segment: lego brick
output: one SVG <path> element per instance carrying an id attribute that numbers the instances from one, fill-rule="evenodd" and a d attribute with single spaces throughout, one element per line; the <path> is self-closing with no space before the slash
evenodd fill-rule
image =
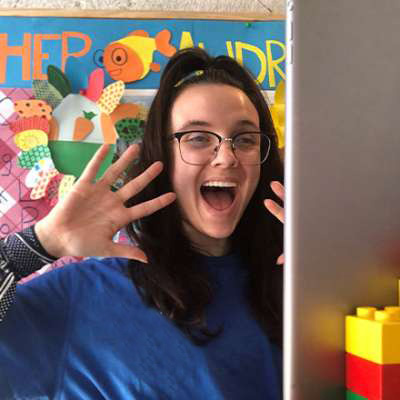
<path id="1" fill-rule="evenodd" d="M 356 394 L 349 390 L 347 390 L 346 393 L 346 400 L 369 400 L 365 397 L 363 397 L 357 394 Z"/>
<path id="2" fill-rule="evenodd" d="M 346 352 L 379 364 L 400 364 L 400 307 L 387 307 L 383 310 L 378 310 L 373 307 L 358 307 L 356 316 L 346 316 Z"/>
<path id="3" fill-rule="evenodd" d="M 361 358 L 348 353 L 346 353 L 346 388 L 359 395 L 364 396 L 370 400 L 400 400 L 400 364 L 378 364 Z"/>

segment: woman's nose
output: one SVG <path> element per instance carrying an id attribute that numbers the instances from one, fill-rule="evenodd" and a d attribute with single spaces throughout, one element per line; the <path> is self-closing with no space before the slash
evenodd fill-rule
<path id="1" fill-rule="evenodd" d="M 220 165 L 226 166 L 230 167 L 235 166 L 238 164 L 238 160 L 235 154 L 231 141 L 223 141 L 220 145 L 214 158 L 211 163 L 213 166 Z"/>

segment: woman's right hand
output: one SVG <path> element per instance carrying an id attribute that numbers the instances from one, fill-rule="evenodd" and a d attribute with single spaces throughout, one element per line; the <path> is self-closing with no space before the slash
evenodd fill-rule
<path id="1" fill-rule="evenodd" d="M 139 260 L 143 262 L 147 261 L 146 256 L 142 250 L 132 245 L 122 245 L 112 241 L 115 234 L 123 227 L 133 221 L 151 214 L 167 206 L 175 200 L 176 196 L 172 191 L 153 199 L 129 208 L 125 207 L 124 203 L 131 197 L 139 192 L 146 186 L 162 171 L 163 165 L 158 161 L 153 164 L 140 175 L 126 184 L 116 192 L 111 191 L 110 187 L 137 156 L 139 151 L 139 145 L 131 145 L 123 154 L 120 159 L 110 166 L 99 180 L 95 182 L 96 175 L 109 149 L 108 144 L 100 147 L 66 197 L 59 201 L 49 214 L 35 225 L 35 231 L 42 245 L 48 253 L 56 257 L 69 256 L 80 256 L 121 257 Z"/>

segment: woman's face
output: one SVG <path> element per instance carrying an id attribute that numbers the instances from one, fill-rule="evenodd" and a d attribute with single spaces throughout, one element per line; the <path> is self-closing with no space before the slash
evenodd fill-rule
<path id="1" fill-rule="evenodd" d="M 217 156 L 205 165 L 191 165 L 184 162 L 181 157 L 179 149 L 178 140 L 173 140 L 171 145 L 172 149 L 172 164 L 171 179 L 183 217 L 184 229 L 192 243 L 203 252 L 218 256 L 227 253 L 229 249 L 229 238 L 233 232 L 257 186 L 260 175 L 260 166 L 243 165 L 236 159 L 229 142 L 225 142 L 221 145 Z M 244 92 L 237 88 L 228 85 L 218 84 L 199 84 L 190 86 L 179 95 L 172 106 L 170 118 L 170 134 L 190 130 L 205 130 L 214 132 L 223 137 L 230 137 L 238 133 L 248 131 L 259 131 L 259 117 L 256 109 Z M 228 192 L 203 188 L 208 185 L 230 185 L 235 187 Z"/>

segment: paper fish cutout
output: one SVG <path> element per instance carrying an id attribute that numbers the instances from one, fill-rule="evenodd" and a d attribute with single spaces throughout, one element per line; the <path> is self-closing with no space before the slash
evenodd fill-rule
<path id="1" fill-rule="evenodd" d="M 138 30 L 117 41 L 111 43 L 105 48 L 103 58 L 105 67 L 113 80 L 121 80 L 127 83 L 136 81 L 144 78 L 151 70 L 156 72 L 160 72 L 160 65 L 153 62 L 153 55 L 156 50 L 165 56 L 170 57 L 176 52 L 176 48 L 170 44 L 171 34 L 168 30 L 163 30 L 158 33 L 155 38 L 151 38 L 147 32 L 142 30 Z"/>
<path id="2" fill-rule="evenodd" d="M 285 144 L 285 135 L 284 137 L 285 131 L 285 83 L 282 79 L 278 85 L 276 89 L 275 94 L 274 104 L 271 108 L 271 114 L 276 132 L 278 137 L 278 148 L 283 148 Z"/>

